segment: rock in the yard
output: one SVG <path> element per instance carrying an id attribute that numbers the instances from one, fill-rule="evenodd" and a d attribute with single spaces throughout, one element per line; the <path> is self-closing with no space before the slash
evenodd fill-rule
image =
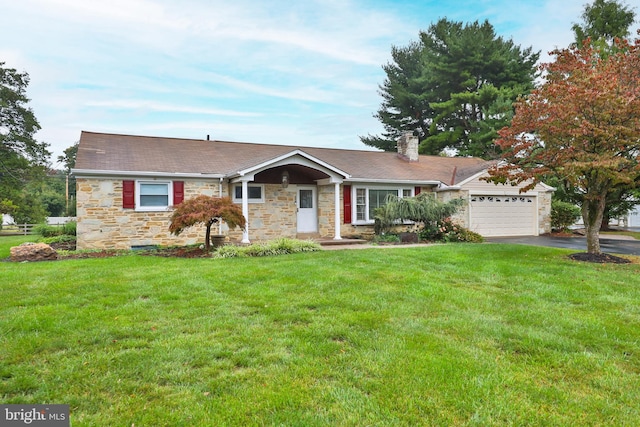
<path id="1" fill-rule="evenodd" d="M 10 248 L 10 260 L 14 262 L 35 261 L 57 260 L 57 252 L 48 245 L 44 243 L 24 243 L 19 246 L 13 247 Z"/>

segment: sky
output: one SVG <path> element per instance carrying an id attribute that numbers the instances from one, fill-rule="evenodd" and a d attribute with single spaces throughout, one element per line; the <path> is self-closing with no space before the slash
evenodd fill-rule
<path id="1" fill-rule="evenodd" d="M 351 149 L 372 149 L 361 143 L 359 136 L 380 134 L 383 126 L 373 116 L 382 102 L 378 89 L 386 77 L 381 67 L 390 61 L 391 46 L 405 46 L 418 39 L 420 33 L 441 18 L 464 22 L 489 20 L 499 35 L 513 40 L 515 44 L 542 52 L 541 60 L 549 61 L 548 51 L 568 46 L 573 40 L 572 24 L 580 22 L 586 0 L 472 0 L 466 1 L 394 0 L 181 0 L 0 0 L 0 63 L 30 75 L 28 90 L 29 104 L 42 127 L 35 138 L 51 145 L 53 165 L 63 150 L 78 141 L 81 131 L 187 138 L 218 140 Z M 640 15 L 640 0 L 629 0 L 624 2 Z"/>

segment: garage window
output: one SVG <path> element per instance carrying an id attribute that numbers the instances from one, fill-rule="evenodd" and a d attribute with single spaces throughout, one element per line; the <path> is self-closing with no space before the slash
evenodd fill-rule
<path id="1" fill-rule="evenodd" d="M 471 202 L 502 203 L 533 203 L 533 199 L 530 197 L 510 197 L 488 196 L 473 196 L 470 200 Z"/>

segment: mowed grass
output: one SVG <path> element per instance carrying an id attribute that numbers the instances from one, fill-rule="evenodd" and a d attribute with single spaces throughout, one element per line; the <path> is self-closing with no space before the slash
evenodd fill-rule
<path id="1" fill-rule="evenodd" d="M 72 426 L 323 425 L 495 425 L 593 425 L 640 426 L 640 265 L 590 265 L 568 260 L 566 250 L 516 245 L 453 244 L 396 249 L 342 250 L 253 259 L 171 259 L 137 256 L 24 264 L 0 263 L 0 402 L 5 403 L 65 403 L 71 406 Z M 0 257 L 8 256 L 8 246 L 22 240 L 1 238 Z"/>

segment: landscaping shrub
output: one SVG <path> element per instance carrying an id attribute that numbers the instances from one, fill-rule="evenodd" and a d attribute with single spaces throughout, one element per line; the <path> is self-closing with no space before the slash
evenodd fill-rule
<path id="1" fill-rule="evenodd" d="M 311 252 L 320 250 L 320 245 L 312 241 L 306 241 L 284 238 L 264 243 L 254 244 L 247 246 L 226 245 L 218 248 L 215 252 L 214 257 L 219 258 L 250 257 L 257 257 L 289 254 L 303 252 Z"/>
<path id="2" fill-rule="evenodd" d="M 63 228 L 59 226 L 50 225 L 44 223 L 36 225 L 33 229 L 33 233 L 37 234 L 44 238 L 58 236 L 63 234 Z"/>
<path id="3" fill-rule="evenodd" d="M 579 207 L 573 204 L 553 199 L 551 209 L 551 225 L 553 230 L 560 231 L 567 231 L 569 227 L 577 222 L 581 215 L 581 211 Z"/>
<path id="4" fill-rule="evenodd" d="M 410 221 L 418 224 L 422 224 L 426 227 L 434 227 L 438 222 L 455 214 L 464 205 L 465 201 L 459 198 L 450 200 L 445 202 L 439 201 L 434 194 L 428 193 L 421 193 L 414 197 L 405 197 L 401 198 L 394 195 L 388 195 L 384 205 L 374 210 L 374 217 L 375 219 L 374 230 L 376 234 L 383 234 L 389 231 L 396 225 L 401 224 L 406 221 Z"/>
<path id="5" fill-rule="evenodd" d="M 466 228 L 455 223 L 449 218 L 445 218 L 445 219 L 426 225 L 420 233 L 420 238 L 423 240 L 449 242 L 466 242 L 479 243 L 483 241 L 483 237 L 479 234 L 469 230 Z"/>
<path id="6" fill-rule="evenodd" d="M 65 223 L 62 228 L 63 228 L 63 234 L 65 235 L 72 236 L 76 236 L 76 232 L 77 224 L 74 220 L 69 222 Z"/>
<path id="7" fill-rule="evenodd" d="M 73 238 L 65 241 L 75 240 L 76 232 L 76 221 L 66 222 L 64 225 L 49 225 L 44 223 L 36 225 L 33 229 L 33 233 L 39 235 L 44 239 L 53 237 L 66 235 L 67 236 L 72 236 Z"/>
<path id="8" fill-rule="evenodd" d="M 399 243 L 401 240 L 399 236 L 395 234 L 389 234 L 391 233 L 383 234 L 378 234 L 374 236 L 373 242 L 378 243 Z"/>
<path id="9" fill-rule="evenodd" d="M 40 242 L 45 243 L 50 245 L 56 243 L 67 243 L 74 242 L 76 241 L 76 237 L 72 235 L 65 234 L 61 234 L 63 235 L 60 235 L 49 237 L 39 239 Z"/>

